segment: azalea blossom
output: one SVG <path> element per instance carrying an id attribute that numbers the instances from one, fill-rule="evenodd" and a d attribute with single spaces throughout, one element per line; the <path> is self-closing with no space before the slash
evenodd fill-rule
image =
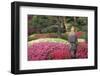
<path id="1" fill-rule="evenodd" d="M 29 61 L 40 60 L 47 60 L 62 59 L 71 59 L 72 55 L 71 57 L 71 52 L 68 44 L 61 43 L 57 42 L 37 42 L 39 43 L 34 43 L 30 46 L 28 46 L 28 59 Z M 88 56 L 88 48 L 86 47 L 88 47 L 86 42 L 82 42 L 78 43 L 77 47 L 76 58 L 87 58 Z"/>

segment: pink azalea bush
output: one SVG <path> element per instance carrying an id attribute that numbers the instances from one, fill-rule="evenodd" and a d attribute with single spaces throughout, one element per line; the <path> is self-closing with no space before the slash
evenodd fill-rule
<path id="1" fill-rule="evenodd" d="M 28 48 L 28 59 L 29 61 L 34 60 L 45 60 L 60 59 L 71 59 L 71 53 L 69 47 L 69 46 L 70 45 L 61 43 L 53 42 L 41 42 L 37 43 L 34 43 L 30 46 Z M 82 42 L 78 43 L 77 47 L 76 58 L 87 58 L 88 54 L 87 56 L 88 52 L 87 43 L 85 42 Z"/>
<path id="2" fill-rule="evenodd" d="M 68 45 L 61 43 L 47 42 L 42 42 L 40 43 L 35 43 L 29 47 L 28 48 L 28 60 L 43 60 L 54 59 L 58 59 L 71 58 L 71 56 Z"/>

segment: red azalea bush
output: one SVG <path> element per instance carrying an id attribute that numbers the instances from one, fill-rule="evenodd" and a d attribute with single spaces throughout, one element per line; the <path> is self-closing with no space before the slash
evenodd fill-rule
<path id="1" fill-rule="evenodd" d="M 80 32 L 76 32 L 76 34 L 78 38 L 82 36 L 84 33 L 85 32 L 78 31 Z"/>
<path id="2" fill-rule="evenodd" d="M 51 59 L 67 59 L 71 58 L 71 54 L 70 51 L 62 50 L 57 50 L 53 51 L 50 55 Z"/>
<path id="3" fill-rule="evenodd" d="M 86 42 L 80 42 L 77 47 L 76 58 L 87 58 L 88 56 L 88 46 Z"/>
<path id="4" fill-rule="evenodd" d="M 68 45 L 59 43 L 60 44 L 57 44 L 55 48 L 54 47 L 53 51 L 50 51 L 52 52 L 48 55 L 52 58 L 50 59 L 67 59 L 71 58 L 71 53 Z"/>

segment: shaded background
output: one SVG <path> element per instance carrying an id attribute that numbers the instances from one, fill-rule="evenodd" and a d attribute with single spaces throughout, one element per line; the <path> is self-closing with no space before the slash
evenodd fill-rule
<path id="1" fill-rule="evenodd" d="M 56 38 L 54 37 L 60 37 L 64 39 L 67 39 L 67 33 L 70 32 L 71 27 L 74 26 L 76 27 L 76 31 L 79 36 L 77 37 L 82 38 L 86 40 L 87 40 L 88 34 L 87 36 L 88 29 L 87 31 L 88 27 L 88 18 L 86 17 L 78 17 L 74 16 L 76 17 L 66 16 L 67 17 L 63 16 L 50 16 L 36 15 L 28 15 L 28 37 L 29 35 L 28 39 L 29 41 L 33 39 L 36 39 L 37 34 L 36 36 L 37 33 L 39 38 L 40 35 L 40 39 L 42 37 L 50 37 L 48 36 Z M 85 34 L 82 34 L 83 33 Z"/>

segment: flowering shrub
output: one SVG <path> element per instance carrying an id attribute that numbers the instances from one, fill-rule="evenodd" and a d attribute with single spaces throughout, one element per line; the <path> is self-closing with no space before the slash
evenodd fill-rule
<path id="1" fill-rule="evenodd" d="M 81 32 L 76 32 L 76 34 L 78 38 L 80 37 L 85 33 L 83 32 L 79 31 Z"/>
<path id="2" fill-rule="evenodd" d="M 30 37 L 37 38 L 37 39 L 40 38 L 58 38 L 56 37 L 60 36 L 55 33 L 49 33 L 45 34 L 35 34 Z"/>
<path id="3" fill-rule="evenodd" d="M 88 56 L 88 48 L 86 47 L 88 47 L 86 42 L 80 42 L 77 47 L 76 57 L 79 58 L 87 58 Z"/>
<path id="4" fill-rule="evenodd" d="M 69 45 L 67 44 L 56 42 L 37 42 L 39 43 L 34 43 L 30 46 L 28 46 L 28 59 L 29 61 L 34 60 L 45 60 L 60 59 L 71 59 L 71 53 L 69 47 Z M 85 42 L 81 42 L 79 43 L 78 43 L 77 47 L 76 58 L 87 58 L 88 56 L 88 52 L 87 43 Z"/>
<path id="5" fill-rule="evenodd" d="M 68 42 L 69 41 L 59 38 L 39 38 L 41 39 L 32 40 L 28 42 L 28 46 L 32 45 L 34 43 L 47 42 L 54 42 L 67 44 Z"/>
<path id="6" fill-rule="evenodd" d="M 28 47 L 28 60 L 43 60 L 54 59 L 58 59 L 71 58 L 71 53 L 70 55 L 69 47 L 66 45 L 62 43 L 46 42 L 42 42 L 40 43 L 35 43 L 32 45 Z"/>
<path id="7" fill-rule="evenodd" d="M 50 54 L 51 59 L 67 59 L 71 58 L 71 54 L 69 50 L 68 51 L 61 49 L 60 51 L 59 49 L 54 51 Z"/>

